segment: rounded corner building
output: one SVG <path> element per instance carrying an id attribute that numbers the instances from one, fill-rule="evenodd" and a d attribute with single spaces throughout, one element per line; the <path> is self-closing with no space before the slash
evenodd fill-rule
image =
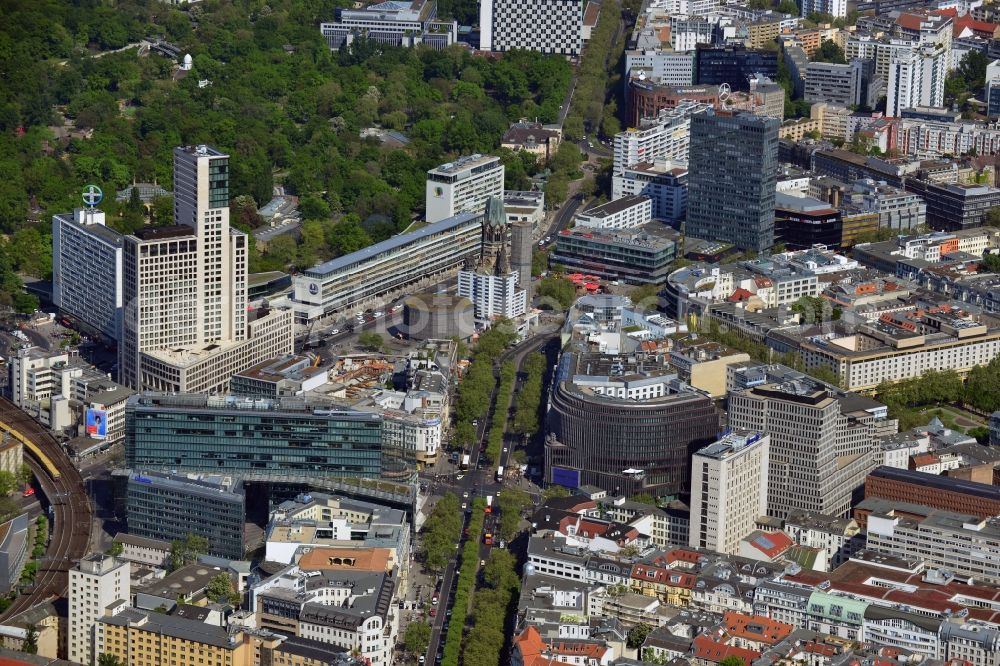
<path id="1" fill-rule="evenodd" d="M 682 382 L 669 366 L 655 357 L 566 352 L 561 358 L 551 393 L 548 420 L 549 436 L 545 444 L 546 482 L 567 486 L 595 485 L 615 495 L 650 494 L 657 497 L 676 496 L 689 489 L 691 453 L 716 439 L 719 429 L 719 414 L 708 395 Z"/>

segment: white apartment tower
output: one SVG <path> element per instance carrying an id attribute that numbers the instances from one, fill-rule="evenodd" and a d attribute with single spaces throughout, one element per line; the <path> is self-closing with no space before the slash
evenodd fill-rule
<path id="1" fill-rule="evenodd" d="M 754 531 L 757 518 L 767 513 L 770 436 L 757 432 L 743 431 L 728 433 L 716 442 L 695 452 L 692 463 L 689 546 L 696 548 L 705 548 L 718 552 L 730 554 L 738 553 L 740 540 Z"/>
<path id="2" fill-rule="evenodd" d="M 707 104 L 691 101 L 683 101 L 675 108 L 661 110 L 657 118 L 644 121 L 641 128 L 631 128 L 617 134 L 614 139 L 614 153 L 613 174 L 619 174 L 627 167 L 642 163 L 652 163 L 663 160 L 687 163 L 689 157 L 691 116 L 705 111 L 711 107 Z"/>
<path id="3" fill-rule="evenodd" d="M 95 208 L 77 208 L 73 213 L 55 214 L 52 220 L 53 266 L 53 304 L 62 312 L 76 318 L 99 331 L 110 340 L 119 341 L 123 303 L 122 274 L 122 257 L 123 235 L 105 225 L 105 212 Z"/>
<path id="4" fill-rule="evenodd" d="M 69 571 L 69 599 L 67 642 L 67 654 L 70 661 L 81 664 L 95 664 L 98 656 L 94 653 L 95 643 L 95 627 L 100 618 L 104 617 L 106 609 L 117 602 L 122 609 L 128 605 L 130 597 L 130 568 L 128 562 L 103 554 L 93 554 L 87 556 Z"/>
<path id="5" fill-rule="evenodd" d="M 933 107 L 942 107 L 944 100 L 944 87 L 948 64 L 948 51 L 926 44 L 914 51 L 894 59 L 889 66 L 886 115 L 890 117 L 899 117 L 903 109 L 920 106 Z"/>
<path id="6" fill-rule="evenodd" d="M 426 182 L 426 221 L 430 224 L 444 220 L 464 211 L 480 213 L 485 210 L 487 200 L 491 197 L 503 198 L 505 169 L 499 157 L 474 154 L 440 166 L 428 171 Z"/>
<path id="7" fill-rule="evenodd" d="M 525 314 L 527 310 L 527 292 L 523 289 L 518 289 L 518 273 L 514 271 L 503 274 L 487 274 L 464 270 L 458 274 L 458 295 L 470 299 L 474 305 L 476 320 L 485 322 L 495 318 L 504 318 L 511 319 Z"/>
<path id="8" fill-rule="evenodd" d="M 801 16 L 804 18 L 815 12 L 829 14 L 835 18 L 844 18 L 847 14 L 847 0 L 802 0 L 801 5 Z"/>

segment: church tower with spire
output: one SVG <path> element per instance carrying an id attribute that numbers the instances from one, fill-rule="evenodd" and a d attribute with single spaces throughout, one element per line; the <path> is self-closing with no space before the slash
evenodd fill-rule
<path id="1" fill-rule="evenodd" d="M 510 230 L 506 220 L 502 199 L 492 195 L 486 202 L 482 231 L 482 241 L 478 264 L 474 267 L 468 261 L 459 273 L 458 295 L 469 299 L 474 303 L 477 323 L 485 327 L 498 318 L 514 319 L 525 314 L 527 310 L 527 292 L 523 285 L 519 285 L 519 272 L 512 269 L 510 257 Z"/>

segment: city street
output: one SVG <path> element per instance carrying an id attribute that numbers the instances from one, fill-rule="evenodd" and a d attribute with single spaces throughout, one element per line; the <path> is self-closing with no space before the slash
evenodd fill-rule
<path id="1" fill-rule="evenodd" d="M 423 474 L 420 478 L 428 480 L 428 492 L 437 495 L 453 491 L 463 496 L 468 491 L 470 500 L 475 497 L 497 496 L 507 482 L 498 483 L 494 475 L 496 467 L 491 466 L 483 470 L 476 469 L 485 447 L 485 435 L 491 426 L 491 417 L 493 410 L 492 405 L 489 414 L 480 421 L 478 436 L 479 445 L 471 452 L 470 470 L 459 479 L 455 476 L 450 481 L 439 475 Z M 451 610 L 451 598 L 455 581 L 457 558 L 443 571 L 443 582 L 438 606 L 446 609 L 445 613 L 440 613 L 433 619 L 431 637 L 426 658 L 432 664 L 436 658 L 449 617 L 446 611 Z M 504 353 L 499 360 L 500 364 L 512 360 L 519 369 L 528 354 L 537 351 L 556 338 L 561 327 L 548 325 L 535 331 L 535 335 L 516 347 Z M 482 543 L 483 534 L 470 534 L 459 541 L 459 553 L 467 538 L 479 540 L 479 560 L 486 560 L 495 546 Z M 514 441 L 505 437 L 506 450 L 502 452 L 498 464 L 509 470 Z M 457 616 L 464 618 L 468 615 L 466 609 L 461 609 Z M 501 413 L 505 419 L 509 417 L 509 409 L 504 409 Z M 468 526 L 468 514 L 463 522 L 463 529 Z M 490 404 L 495 403 L 497 397 L 495 391 Z M 537 491 L 533 494 L 537 499 Z"/>

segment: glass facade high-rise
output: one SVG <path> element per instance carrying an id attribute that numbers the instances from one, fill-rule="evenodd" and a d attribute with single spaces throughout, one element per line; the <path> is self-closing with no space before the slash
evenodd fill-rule
<path id="1" fill-rule="evenodd" d="M 181 475 L 153 472 L 134 472 L 129 475 L 127 490 L 127 521 L 129 534 L 141 537 L 166 540 L 182 540 L 189 534 L 205 537 L 209 544 L 208 554 L 233 559 L 241 559 L 245 554 L 244 540 L 245 496 L 241 482 L 230 477 L 219 475 Z"/>
<path id="2" fill-rule="evenodd" d="M 253 479 L 288 476 L 314 478 L 379 478 L 382 468 L 382 418 L 376 413 L 331 409 L 297 397 L 273 400 L 201 395 L 177 395 L 144 393 L 133 396 L 126 407 L 126 464 L 130 469 L 213 472 Z"/>
<path id="3" fill-rule="evenodd" d="M 774 223 L 775 191 L 778 173 L 778 120 L 742 112 L 710 111 L 692 116 L 688 184 L 687 235 L 700 239 L 730 242 L 743 250 L 762 252 L 774 245 Z"/>

